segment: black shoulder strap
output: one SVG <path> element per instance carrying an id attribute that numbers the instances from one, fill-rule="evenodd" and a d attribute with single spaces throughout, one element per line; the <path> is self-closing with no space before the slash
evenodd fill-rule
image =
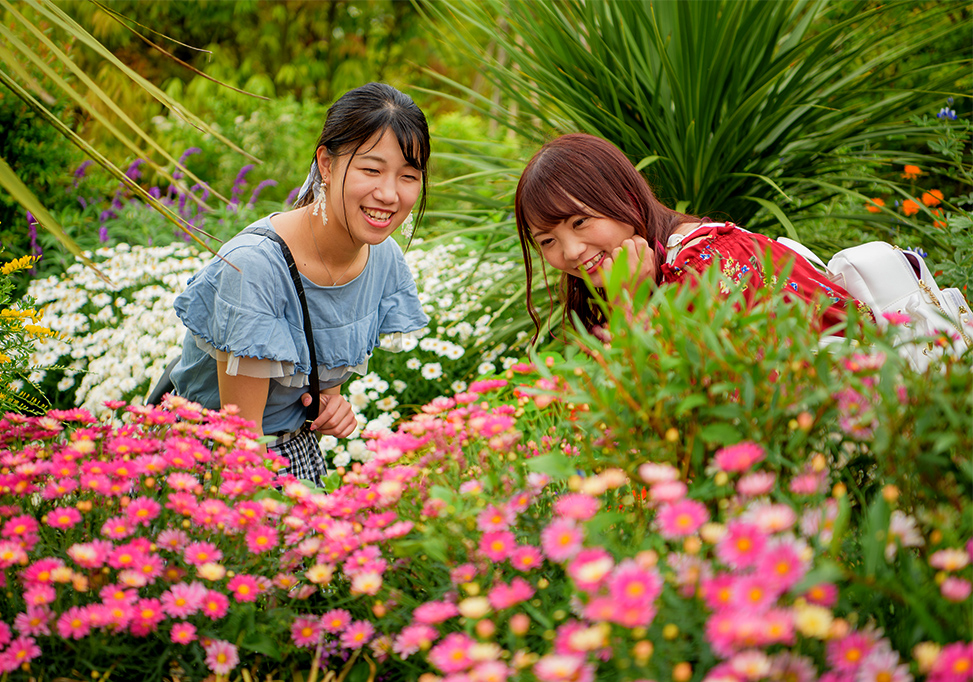
<path id="1" fill-rule="evenodd" d="M 279 245 L 286 262 L 299 298 L 302 310 L 304 331 L 310 355 L 309 392 L 312 400 L 307 409 L 307 420 L 312 421 L 318 417 L 320 405 L 318 367 L 309 312 L 304 291 L 299 272 L 290 250 L 284 240 L 274 231 L 266 228 L 256 227 L 247 227 L 240 234 L 255 234 L 271 239 Z"/>

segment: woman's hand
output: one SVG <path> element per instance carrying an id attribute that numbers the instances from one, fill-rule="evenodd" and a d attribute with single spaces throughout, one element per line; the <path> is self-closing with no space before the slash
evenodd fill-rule
<path id="1" fill-rule="evenodd" d="M 320 408 L 318 417 L 311 423 L 310 430 L 322 435 L 329 435 L 339 438 L 348 437 L 358 426 L 357 419 L 352 407 L 338 392 L 331 393 L 326 391 L 320 393 Z M 306 407 L 311 404 L 311 395 L 306 393 L 302 395 L 302 404 Z"/>
<path id="2" fill-rule="evenodd" d="M 649 246 L 646 240 L 640 236 L 636 235 L 625 240 L 608 255 L 600 266 L 604 271 L 601 281 L 607 281 L 610 276 L 612 267 L 624 260 L 627 264 L 632 283 L 639 284 L 648 279 L 655 280 L 656 270 L 656 254 Z"/>

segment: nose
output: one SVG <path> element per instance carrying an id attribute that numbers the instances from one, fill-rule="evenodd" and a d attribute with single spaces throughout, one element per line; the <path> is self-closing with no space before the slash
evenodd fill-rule
<path id="1" fill-rule="evenodd" d="M 375 188 L 372 193 L 378 201 L 387 204 L 391 204 L 395 202 L 398 192 L 397 182 L 394 177 L 384 173 L 378 180 Z"/>
<path id="2" fill-rule="evenodd" d="M 576 264 L 576 262 L 584 252 L 585 245 L 573 232 L 569 232 L 561 236 L 560 242 L 563 256 L 567 263 Z"/>

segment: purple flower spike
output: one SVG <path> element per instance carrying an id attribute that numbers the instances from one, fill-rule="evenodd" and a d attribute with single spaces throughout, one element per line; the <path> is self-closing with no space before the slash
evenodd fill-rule
<path id="1" fill-rule="evenodd" d="M 136 159 L 128 168 L 124 174 L 133 181 L 138 181 L 141 177 L 141 172 L 138 168 L 144 163 L 144 159 Z"/>
<path id="2" fill-rule="evenodd" d="M 287 204 L 293 206 L 297 199 L 300 191 L 300 187 L 295 187 L 288 195 L 286 201 Z"/>
<path id="3" fill-rule="evenodd" d="M 99 220 L 103 223 L 110 219 L 117 217 L 116 213 L 110 209 L 106 209 L 100 213 Z"/>
<path id="4" fill-rule="evenodd" d="M 179 164 L 184 165 L 186 160 L 192 155 L 201 153 L 201 149 L 197 147 L 190 147 L 180 156 L 179 160 Z"/>
<path id="5" fill-rule="evenodd" d="M 254 190 L 249 201 L 248 205 L 253 206 L 263 188 L 269 186 L 275 186 L 279 183 L 272 179 L 268 179 L 261 182 Z"/>
<path id="6" fill-rule="evenodd" d="M 85 177 L 87 169 L 94 162 L 89 159 L 81 163 L 78 167 L 74 172 L 74 176 L 79 179 Z"/>
<path id="7" fill-rule="evenodd" d="M 86 201 L 83 197 L 79 196 L 78 195 L 77 199 L 82 207 L 83 208 L 87 208 L 88 205 Z"/>
<path id="8" fill-rule="evenodd" d="M 108 241 L 108 231 L 106 226 L 102 225 L 99 230 L 99 242 L 104 243 Z"/>
<path id="9" fill-rule="evenodd" d="M 255 167 L 254 164 L 248 164 L 242 167 L 234 181 L 234 185 L 245 183 L 246 181 L 245 179 L 247 174 Z"/>
<path id="10" fill-rule="evenodd" d="M 154 186 L 148 190 L 149 195 L 156 199 L 161 199 L 161 188 Z"/>

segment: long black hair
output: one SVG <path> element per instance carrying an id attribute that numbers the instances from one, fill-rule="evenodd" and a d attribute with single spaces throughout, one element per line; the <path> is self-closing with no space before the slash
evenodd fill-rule
<path id="1" fill-rule="evenodd" d="M 383 83 L 371 82 L 347 92 L 329 107 L 324 126 L 315 149 L 315 156 L 311 164 L 312 184 L 321 182 L 316 159 L 317 149 L 324 147 L 332 158 L 347 154 L 353 157 L 365 143 L 375 135 L 390 129 L 395 136 L 405 160 L 422 174 L 422 190 L 415 222 L 418 226 L 425 209 L 427 194 L 427 168 L 431 145 L 427 121 L 423 113 L 410 97 L 391 86 Z M 298 198 L 294 208 L 310 205 L 314 199 L 312 185 Z"/>

